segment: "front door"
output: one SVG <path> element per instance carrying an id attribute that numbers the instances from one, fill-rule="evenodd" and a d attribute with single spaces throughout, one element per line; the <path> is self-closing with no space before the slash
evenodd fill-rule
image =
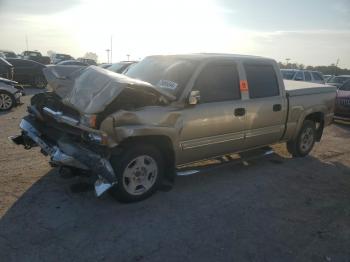
<path id="1" fill-rule="evenodd" d="M 199 75 L 192 89 L 200 91 L 200 102 L 195 105 L 190 105 L 183 111 L 184 125 L 180 135 L 180 144 L 181 152 L 177 160 L 178 164 L 182 164 L 198 160 L 212 157 L 239 150 L 243 148 L 245 125 L 246 120 L 243 108 L 244 108 L 239 88 L 239 78 L 236 64 L 220 62 L 222 63 L 211 63 L 205 66 Z"/>

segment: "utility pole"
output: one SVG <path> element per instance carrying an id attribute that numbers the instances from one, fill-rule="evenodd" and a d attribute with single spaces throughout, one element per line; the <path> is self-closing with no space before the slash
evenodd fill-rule
<path id="1" fill-rule="evenodd" d="M 125 55 L 127 56 L 127 61 L 130 61 L 130 54 Z"/>
<path id="2" fill-rule="evenodd" d="M 110 49 L 106 49 L 107 55 L 107 63 L 111 63 L 109 61 L 111 60 L 109 58 L 111 57 L 109 55 L 111 50 Z"/>
<path id="3" fill-rule="evenodd" d="M 286 58 L 286 67 L 288 68 L 289 61 L 292 60 L 290 58 Z"/>
<path id="4" fill-rule="evenodd" d="M 334 75 L 337 75 L 337 71 L 338 65 L 340 61 L 340 59 L 338 58 L 335 65 L 334 71 Z"/>
<path id="5" fill-rule="evenodd" d="M 109 63 L 112 63 L 113 56 L 112 55 L 113 53 L 112 52 L 113 46 L 112 48 L 113 44 L 113 35 L 111 35 L 110 44 L 110 51 L 111 57 L 110 61 L 112 61 Z"/>
<path id="6" fill-rule="evenodd" d="M 28 50 L 28 39 L 27 35 L 25 35 L 26 49 L 27 52 Z"/>

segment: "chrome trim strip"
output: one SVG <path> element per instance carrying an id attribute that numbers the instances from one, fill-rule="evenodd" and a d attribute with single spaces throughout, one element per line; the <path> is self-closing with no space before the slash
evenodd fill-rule
<path id="1" fill-rule="evenodd" d="M 238 140 L 243 140 L 244 138 L 244 132 L 238 132 L 234 133 L 231 133 L 227 134 L 201 138 L 197 139 L 189 140 L 180 142 L 180 145 L 183 150 L 196 148 L 209 145 L 221 143 Z"/>

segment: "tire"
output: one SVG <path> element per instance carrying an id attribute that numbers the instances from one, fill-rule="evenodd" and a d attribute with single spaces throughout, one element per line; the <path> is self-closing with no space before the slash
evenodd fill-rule
<path id="1" fill-rule="evenodd" d="M 294 157 L 304 157 L 308 155 L 313 148 L 314 145 L 316 140 L 316 127 L 315 122 L 314 122 L 310 120 L 305 120 L 295 140 L 288 141 L 287 144 L 287 149 L 290 154 Z"/>
<path id="2" fill-rule="evenodd" d="M 47 83 L 47 82 L 44 76 L 42 75 L 37 75 L 36 77 L 35 75 L 33 82 L 32 87 L 37 88 L 44 89 L 46 87 Z"/>
<path id="3" fill-rule="evenodd" d="M 16 101 L 14 96 L 10 93 L 6 91 L 2 90 L 0 90 L 0 111 L 7 111 L 11 109 L 16 105 Z"/>
<path id="4" fill-rule="evenodd" d="M 118 183 L 110 189 L 110 193 L 119 201 L 127 203 L 140 201 L 149 197 L 156 192 L 160 184 L 164 171 L 164 161 L 160 151 L 156 148 L 154 146 L 145 144 L 142 145 L 130 144 L 123 153 L 117 156 L 111 156 L 111 163 L 116 174 Z"/>

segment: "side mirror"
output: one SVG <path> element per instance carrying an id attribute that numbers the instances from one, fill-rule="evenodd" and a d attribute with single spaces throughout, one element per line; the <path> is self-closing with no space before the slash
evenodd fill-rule
<path id="1" fill-rule="evenodd" d="M 199 103 L 200 99 L 200 91 L 191 91 L 190 95 L 189 96 L 188 103 L 191 105 L 195 105 Z"/>

